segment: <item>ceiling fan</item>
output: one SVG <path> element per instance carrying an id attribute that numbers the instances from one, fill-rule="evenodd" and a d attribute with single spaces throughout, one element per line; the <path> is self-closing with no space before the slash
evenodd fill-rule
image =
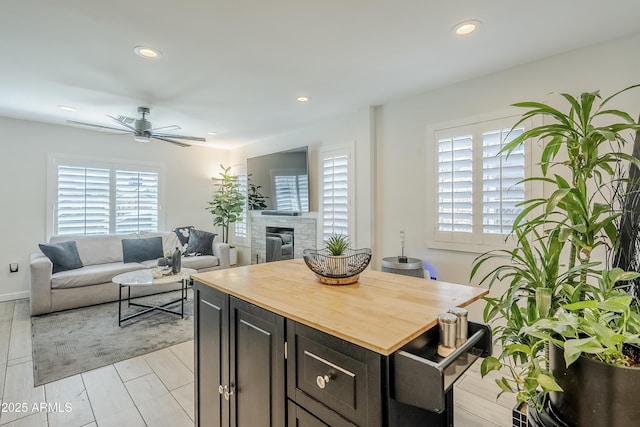
<path id="1" fill-rule="evenodd" d="M 153 128 L 150 122 L 146 119 L 146 115 L 150 114 L 150 107 L 139 106 L 137 111 L 143 116 L 139 119 L 120 115 L 116 116 L 106 115 L 124 128 L 119 128 L 77 121 L 67 119 L 67 123 L 77 125 L 85 126 L 122 132 L 127 132 L 133 134 L 134 138 L 137 142 L 148 142 L 153 138 L 174 144 L 183 147 L 189 147 L 192 145 L 175 140 L 177 139 L 205 142 L 205 138 L 199 137 L 170 134 L 163 133 L 163 132 L 182 129 L 176 125 Z"/>

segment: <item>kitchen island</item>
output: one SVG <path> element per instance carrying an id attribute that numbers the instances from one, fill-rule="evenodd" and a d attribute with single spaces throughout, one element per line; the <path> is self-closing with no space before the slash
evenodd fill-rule
<path id="1" fill-rule="evenodd" d="M 373 426 L 452 425 L 453 383 L 476 358 L 488 355 L 491 348 L 490 331 L 485 325 L 469 324 L 470 340 L 445 360 L 435 355 L 438 337 L 437 315 L 452 307 L 465 307 L 488 293 L 486 289 L 375 271 L 364 271 L 356 284 L 342 286 L 321 285 L 302 260 L 290 260 L 196 274 L 194 280 L 196 376 L 196 425 L 201 426 Z"/>

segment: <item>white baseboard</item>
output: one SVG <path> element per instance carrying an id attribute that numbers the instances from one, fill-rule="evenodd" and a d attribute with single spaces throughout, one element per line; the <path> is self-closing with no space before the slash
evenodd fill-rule
<path id="1" fill-rule="evenodd" d="M 30 292 L 28 291 L 25 291 L 21 292 L 12 293 L 4 294 L 0 294 L 0 302 L 15 300 L 29 298 L 30 296 Z"/>

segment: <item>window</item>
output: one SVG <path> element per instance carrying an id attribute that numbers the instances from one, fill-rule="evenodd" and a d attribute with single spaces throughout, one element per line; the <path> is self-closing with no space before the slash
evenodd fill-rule
<path id="1" fill-rule="evenodd" d="M 246 202 L 242 209 L 240 216 L 241 219 L 234 224 L 234 241 L 238 242 L 247 238 L 247 205 Z M 246 170 L 243 170 L 243 172 L 237 172 L 239 187 L 239 191 L 247 197 L 248 191 L 248 183 Z"/>
<path id="2" fill-rule="evenodd" d="M 470 125 L 441 129 L 434 132 L 437 154 L 436 159 L 437 167 L 435 215 L 435 242 L 464 244 L 468 250 L 478 245 L 502 245 L 509 234 L 515 219 L 522 211 L 522 206 L 517 205 L 526 199 L 524 179 L 528 169 L 525 157 L 525 148 L 521 146 L 508 155 L 500 152 L 504 145 L 525 131 L 525 127 L 521 126 L 511 131 L 512 124 L 516 122 L 518 118 L 510 118 L 481 122 Z M 461 245 L 458 249 L 465 250 Z"/>
<path id="3" fill-rule="evenodd" d="M 50 199 L 53 205 L 51 222 L 53 226 L 50 234 L 71 235 L 121 234 L 158 231 L 160 221 L 160 182 L 161 176 L 159 167 L 141 166 L 127 164 L 96 162 L 89 159 L 80 159 L 70 158 L 53 158 L 50 176 L 53 184 L 50 188 Z"/>
<path id="4" fill-rule="evenodd" d="M 57 201 L 57 225 L 56 234 L 63 235 L 76 234 L 92 235 L 109 233 L 110 215 L 110 169 L 65 166 L 58 166 Z"/>
<path id="5" fill-rule="evenodd" d="M 116 234 L 138 233 L 144 231 L 158 231 L 158 173 L 134 171 L 116 170 L 115 181 L 115 230 Z"/>
<path id="6" fill-rule="evenodd" d="M 332 234 L 339 234 L 350 235 L 350 195 L 349 191 L 351 187 L 350 182 L 350 153 L 346 150 L 337 150 L 322 153 L 321 165 L 322 173 L 322 232 L 323 240 Z"/>

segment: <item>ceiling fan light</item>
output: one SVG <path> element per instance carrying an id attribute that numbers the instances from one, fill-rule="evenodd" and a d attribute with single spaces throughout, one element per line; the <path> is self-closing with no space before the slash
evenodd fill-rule
<path id="1" fill-rule="evenodd" d="M 136 142 L 145 143 L 149 143 L 151 139 L 151 137 L 150 136 L 140 135 L 134 135 L 134 139 Z"/>

